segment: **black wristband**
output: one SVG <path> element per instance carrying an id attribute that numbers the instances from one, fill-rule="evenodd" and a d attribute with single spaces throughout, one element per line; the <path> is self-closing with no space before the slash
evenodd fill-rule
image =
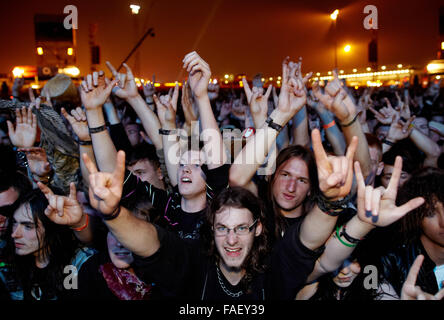
<path id="1" fill-rule="evenodd" d="M 106 130 L 106 125 L 104 125 L 102 126 L 93 128 L 89 128 L 89 133 L 92 134 L 101 132 Z"/>
<path id="2" fill-rule="evenodd" d="M 340 233 L 340 236 L 344 237 L 347 241 L 353 244 L 357 244 L 363 239 L 357 239 L 352 237 L 348 234 L 346 232 L 346 225 L 343 225 L 342 229 Z"/>
<path id="3" fill-rule="evenodd" d="M 268 117 L 265 122 L 266 122 L 269 127 L 275 129 L 278 133 L 284 128 L 281 125 L 274 123 L 272 118 L 270 117 Z"/>
<path id="4" fill-rule="evenodd" d="M 169 135 L 176 134 L 177 132 L 177 130 L 173 129 L 175 130 L 168 130 L 160 128 L 159 130 L 159 134 L 162 135 Z"/>
<path id="5" fill-rule="evenodd" d="M 342 128 L 343 127 L 347 127 L 352 125 L 356 120 L 358 116 L 358 112 L 353 119 L 353 120 L 346 124 L 340 124 Z"/>
<path id="6" fill-rule="evenodd" d="M 348 195 L 343 199 L 335 201 L 332 201 L 326 198 L 321 194 L 320 193 L 317 197 L 317 204 L 321 210 L 322 211 L 327 214 L 331 216 L 336 216 L 343 212 L 342 211 L 348 207 L 348 203 L 350 200 L 351 196 L 350 194 Z"/>
<path id="7" fill-rule="evenodd" d="M 78 140 L 78 144 L 81 145 L 85 146 L 90 145 L 92 145 L 92 141 L 90 140 L 88 141 Z"/>
<path id="8" fill-rule="evenodd" d="M 390 146 L 393 146 L 394 144 L 394 143 L 386 139 L 384 139 L 383 138 L 382 143 L 386 144 Z"/>
<path id="9" fill-rule="evenodd" d="M 121 207 L 120 205 L 109 215 L 103 215 L 102 213 L 102 219 L 106 221 L 109 221 L 114 219 L 118 217 L 121 211 Z"/>

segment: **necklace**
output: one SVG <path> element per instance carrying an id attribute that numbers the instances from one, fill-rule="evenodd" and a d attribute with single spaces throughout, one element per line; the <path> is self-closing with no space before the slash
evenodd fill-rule
<path id="1" fill-rule="evenodd" d="M 239 298 L 243 293 L 243 291 L 242 290 L 236 293 L 234 293 L 227 289 L 221 277 L 219 268 L 216 264 L 216 268 L 218 280 L 221 287 L 224 292 L 231 297 L 235 298 Z"/>

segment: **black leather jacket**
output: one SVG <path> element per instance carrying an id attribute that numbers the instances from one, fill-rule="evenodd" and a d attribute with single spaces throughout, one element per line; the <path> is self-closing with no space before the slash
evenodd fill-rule
<path id="1" fill-rule="evenodd" d="M 436 265 L 427 254 L 420 240 L 416 239 L 411 243 L 407 245 L 405 244 L 398 247 L 387 254 L 381 257 L 380 261 L 381 265 L 378 269 L 382 274 L 383 279 L 392 285 L 399 297 L 401 296 L 402 287 L 407 277 L 408 273 L 416 258 L 420 254 L 424 255 L 424 261 L 422 265 L 417 278 L 416 285 L 419 285 L 423 291 L 434 295 L 438 290 L 437 281 L 433 270 Z"/>

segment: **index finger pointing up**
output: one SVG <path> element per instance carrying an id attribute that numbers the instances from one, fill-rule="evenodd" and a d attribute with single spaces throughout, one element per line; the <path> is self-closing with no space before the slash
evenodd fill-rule
<path id="1" fill-rule="evenodd" d="M 125 173 L 125 152 L 121 150 L 117 153 L 117 157 L 116 166 L 114 172 L 113 172 L 115 177 L 120 181 L 123 181 Z"/>
<path id="2" fill-rule="evenodd" d="M 48 200 L 49 200 L 49 198 L 53 195 L 54 195 L 51 189 L 42 183 L 40 182 L 37 183 L 37 184 L 39 188 Z"/>
<path id="3" fill-rule="evenodd" d="M 324 165 L 328 164 L 328 160 L 327 155 L 323 147 L 319 130 L 318 129 L 314 129 L 313 131 L 312 129 L 312 144 L 315 157 L 317 165 Z"/>
<path id="4" fill-rule="evenodd" d="M 353 136 L 352 140 L 349 146 L 348 147 L 346 154 L 346 158 L 350 161 L 352 161 L 354 157 L 354 155 L 357 149 L 358 143 L 358 138 L 355 136 Z"/>
<path id="5" fill-rule="evenodd" d="M 402 169 L 402 157 L 398 156 L 396 156 L 394 167 L 391 178 L 388 185 L 385 195 L 393 199 L 396 199 L 397 191 L 399 183 L 399 181 Z"/>
<path id="6" fill-rule="evenodd" d="M 112 64 L 108 61 L 106 61 L 106 64 L 108 68 L 112 73 L 115 78 L 117 77 L 117 71 Z"/>
<path id="7" fill-rule="evenodd" d="M 86 153 L 83 153 L 82 156 L 84 163 L 89 173 L 89 174 L 93 174 L 98 172 L 96 165 L 93 162 Z"/>

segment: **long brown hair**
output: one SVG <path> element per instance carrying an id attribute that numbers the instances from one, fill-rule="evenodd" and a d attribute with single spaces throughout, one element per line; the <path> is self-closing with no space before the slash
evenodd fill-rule
<path id="1" fill-rule="evenodd" d="M 248 190 L 240 187 L 226 188 L 215 198 L 212 201 L 206 212 L 206 222 L 202 227 L 202 237 L 207 247 L 207 252 L 210 257 L 214 258 L 216 263 L 220 261 L 220 257 L 215 244 L 213 228 L 216 214 L 223 208 L 229 207 L 236 208 L 245 208 L 251 212 L 254 220 L 258 220 L 262 225 L 262 231 L 260 235 L 254 238 L 253 245 L 242 267 L 247 271 L 241 282 L 244 288 L 248 291 L 254 274 L 263 273 L 267 268 L 266 258 L 269 252 L 268 232 L 266 226 L 266 217 L 261 200 Z"/>
<path id="2" fill-rule="evenodd" d="M 268 200 L 272 205 L 275 221 L 275 228 L 274 232 L 276 237 L 280 238 L 282 233 L 288 227 L 283 215 L 281 213 L 280 208 L 273 196 L 273 189 L 277 174 L 282 166 L 289 160 L 293 158 L 297 158 L 300 159 L 306 163 L 308 169 L 310 184 L 310 195 L 306 197 L 303 204 L 304 208 L 304 213 L 308 212 L 312 206 L 312 201 L 318 193 L 319 188 L 318 183 L 317 169 L 313 153 L 307 148 L 300 145 L 290 146 L 281 150 L 276 160 L 276 171 L 270 176 L 268 188 Z"/>

